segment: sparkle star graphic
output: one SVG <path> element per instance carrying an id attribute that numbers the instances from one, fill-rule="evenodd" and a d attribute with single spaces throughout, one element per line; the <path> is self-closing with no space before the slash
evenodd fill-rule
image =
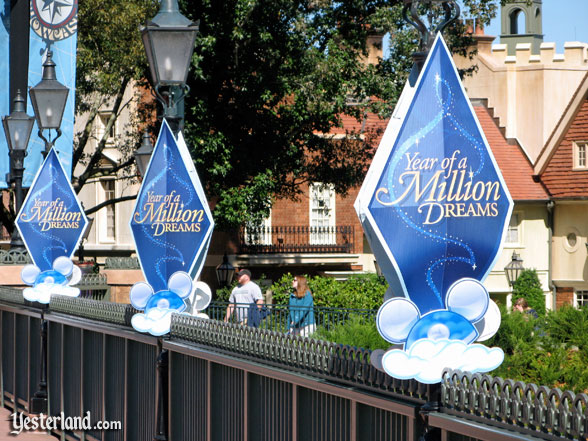
<path id="1" fill-rule="evenodd" d="M 60 1 L 56 0 L 43 0 L 44 4 L 43 3 L 42 11 L 49 11 L 51 18 L 51 22 L 55 24 L 55 16 L 57 15 L 61 16 L 61 8 L 65 7 L 72 6 L 71 2 Z"/>

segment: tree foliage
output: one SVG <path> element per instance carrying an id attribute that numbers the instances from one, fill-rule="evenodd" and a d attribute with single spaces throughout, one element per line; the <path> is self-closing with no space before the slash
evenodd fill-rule
<path id="1" fill-rule="evenodd" d="M 530 307 L 534 309 L 539 316 L 544 316 L 546 311 L 545 300 L 545 296 L 535 269 L 528 269 L 523 271 L 522 271 L 518 279 L 514 282 L 512 298 L 513 304 L 520 298 L 525 298 Z"/>
<path id="2" fill-rule="evenodd" d="M 105 175 L 118 176 L 122 174 L 127 178 L 135 172 L 129 168 L 133 161 L 132 153 L 140 141 L 139 124 L 148 120 L 149 107 L 141 106 L 127 127 L 120 127 L 120 133 L 116 140 L 116 147 L 122 154 L 122 159 L 117 166 L 107 169 L 100 167 L 100 161 L 107 142 L 110 130 L 117 122 L 123 112 L 128 112 L 133 100 L 140 100 L 136 93 L 147 86 L 146 80 L 146 59 L 138 27 L 157 12 L 158 1 L 152 0 L 130 0 L 122 2 L 114 0 L 98 0 L 92 3 L 84 2 L 80 4 L 78 15 L 78 39 L 76 89 L 76 115 L 78 119 L 84 119 L 85 123 L 75 137 L 72 166 L 77 172 L 74 177 L 74 187 L 77 192 L 91 179 Z M 94 126 L 101 110 L 106 106 L 111 111 L 101 138 L 96 140 Z"/>
<path id="3" fill-rule="evenodd" d="M 558 387 L 563 390 L 572 390 L 576 392 L 588 392 L 588 323 L 588 308 L 575 309 L 569 305 L 558 310 L 548 312 L 545 318 L 534 319 L 529 314 L 508 313 L 503 308 L 501 327 L 493 338 L 483 343 L 491 347 L 501 347 L 505 353 L 505 359 L 502 365 L 490 374 L 492 375 L 552 387 Z"/>
<path id="4" fill-rule="evenodd" d="M 186 102 L 186 137 L 209 198 L 217 203 L 214 212 L 218 226 L 234 226 L 266 217 L 275 198 L 297 198 L 302 183 L 316 181 L 332 183 L 341 194 L 361 182 L 375 146 L 373 142 L 377 132 L 350 133 L 346 139 L 334 141 L 322 135 L 341 125 L 342 115 L 351 115 L 361 122 L 366 111 L 373 111 L 384 117 L 391 114 L 413 64 L 410 55 L 418 45 L 418 35 L 402 18 L 400 0 L 226 0 L 180 0 L 181 12 L 200 23 L 189 83 L 191 89 Z M 84 123 L 74 138 L 74 187 L 77 192 L 91 180 L 107 175 L 128 179 L 135 175 L 132 153 L 140 142 L 139 126 L 152 120 L 153 102 L 126 127 L 118 126 L 121 133 L 115 145 L 122 158 L 115 167 L 104 169 L 100 164 L 110 130 L 130 104 L 125 93 L 136 86 L 145 93 L 150 90 L 139 26 L 157 13 L 158 0 L 98 0 L 79 3 L 76 118 Z M 374 65 L 366 65 L 361 59 L 367 55 L 366 35 L 391 33 L 390 57 Z M 495 13 L 499 0 L 463 0 L 465 17 L 475 17 L 485 24 Z M 457 22 L 446 34 L 452 50 L 463 52 L 468 40 L 457 37 L 463 34 L 464 22 Z M 94 139 L 96 118 L 105 104 L 112 112 L 101 139 Z M 14 214 L 3 209 L 0 220 L 11 231 Z"/>
<path id="5" fill-rule="evenodd" d="M 275 198 L 296 198 L 301 192 L 301 184 L 316 181 L 333 184 L 338 193 L 343 194 L 361 182 L 374 149 L 375 132 L 355 132 L 336 142 L 329 136 L 319 136 L 341 126 L 344 114 L 353 117 L 361 123 L 366 112 L 373 111 L 384 117 L 389 116 L 406 81 L 412 62 L 410 55 L 418 45 L 418 34 L 401 18 L 402 2 L 378 0 L 305 0 L 276 0 L 272 1 L 234 0 L 223 1 L 200 0 L 184 2 L 184 13 L 201 22 L 189 85 L 191 90 L 186 102 L 186 136 L 203 182 L 209 195 L 218 201 L 214 213 L 218 226 L 234 226 L 248 222 L 258 222 L 267 215 Z M 374 65 L 365 64 L 367 35 L 391 33 L 391 57 Z M 497 2 L 489 0 L 466 0 L 466 14 L 475 15 L 485 22 L 495 13 Z M 464 22 L 458 22 L 448 31 L 450 43 L 455 50 L 465 50 L 468 40 L 456 36 L 464 33 Z"/>

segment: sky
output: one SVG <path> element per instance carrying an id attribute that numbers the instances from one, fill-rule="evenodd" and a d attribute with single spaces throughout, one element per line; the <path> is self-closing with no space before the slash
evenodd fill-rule
<path id="1" fill-rule="evenodd" d="M 544 42 L 556 42 L 556 53 L 563 53 L 563 47 L 565 42 L 574 41 L 579 41 L 588 43 L 588 0 L 543 0 L 543 26 Z M 485 28 L 485 33 L 489 35 L 500 36 L 500 14 L 498 13 L 489 26 Z M 498 38 L 493 43 L 499 43 Z"/>

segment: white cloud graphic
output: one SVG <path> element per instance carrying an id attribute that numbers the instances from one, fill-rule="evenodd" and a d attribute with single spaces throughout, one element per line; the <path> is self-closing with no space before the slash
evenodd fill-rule
<path id="1" fill-rule="evenodd" d="M 135 314 L 131 319 L 131 323 L 134 329 L 140 332 L 147 332 L 155 336 L 160 336 L 170 332 L 172 313 L 177 312 L 176 310 L 167 309 L 165 308 L 151 308 L 146 314 L 140 313 Z"/>
<path id="2" fill-rule="evenodd" d="M 430 384 L 437 383 L 442 380 L 442 372 L 444 368 L 457 369 L 474 373 L 479 372 L 488 372 L 498 367 L 504 359 L 504 352 L 499 348 L 491 348 L 478 344 L 467 345 L 459 340 L 434 340 L 422 339 L 413 344 L 407 352 L 397 349 L 387 351 L 382 358 L 382 365 L 384 369 L 390 376 L 401 379 L 409 379 L 413 378 L 423 383 Z"/>
<path id="3" fill-rule="evenodd" d="M 36 301 L 45 304 L 49 304 L 50 300 L 52 294 L 73 297 L 78 297 L 80 294 L 80 289 L 64 285 L 49 283 L 42 283 L 32 287 L 28 287 L 23 290 L 23 298 L 32 302 Z"/>

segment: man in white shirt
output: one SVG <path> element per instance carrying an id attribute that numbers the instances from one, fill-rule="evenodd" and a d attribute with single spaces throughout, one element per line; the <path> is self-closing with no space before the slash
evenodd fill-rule
<path id="1" fill-rule="evenodd" d="M 228 322 L 236 307 L 236 315 L 238 323 L 246 324 L 249 308 L 252 303 L 256 303 L 260 309 L 263 304 L 263 299 L 260 287 L 258 285 L 251 281 L 251 272 L 246 269 L 241 269 L 237 274 L 238 285 L 232 290 L 224 321 Z"/>

